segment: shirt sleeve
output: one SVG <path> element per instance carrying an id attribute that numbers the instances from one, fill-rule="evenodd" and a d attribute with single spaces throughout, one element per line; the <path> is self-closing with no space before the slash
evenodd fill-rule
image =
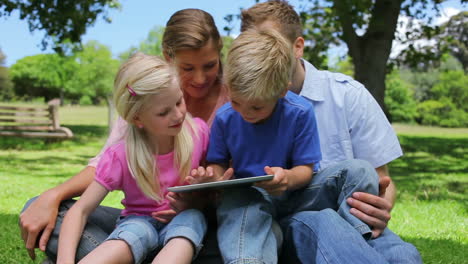
<path id="1" fill-rule="evenodd" d="M 88 165 L 89 166 L 93 167 L 97 167 L 98 164 L 104 152 L 108 147 L 113 145 L 124 138 L 125 132 L 126 134 L 128 124 L 120 117 L 119 117 L 112 127 L 111 132 L 104 146 L 101 150 L 99 154 L 93 158 L 89 160 Z"/>
<path id="2" fill-rule="evenodd" d="M 116 151 L 115 147 L 110 147 L 105 150 L 101 157 L 96 169 L 96 173 L 95 180 L 99 183 L 109 191 L 117 190 L 121 190 L 122 188 L 123 165 Z"/>
<path id="3" fill-rule="evenodd" d="M 228 164 L 231 158 L 228 149 L 226 145 L 224 129 L 224 125 L 221 119 L 217 116 L 214 121 L 212 126 L 210 135 L 207 155 L 206 159 L 208 163 Z"/>
<path id="4" fill-rule="evenodd" d="M 356 81 L 352 80 L 349 84 L 355 86 L 354 89 L 349 89 L 348 93 L 345 97 L 345 101 L 346 111 L 354 158 L 368 160 L 375 168 L 382 166 L 403 155 L 403 153 L 396 134 L 379 105 L 370 93 L 363 85 Z"/>
<path id="5" fill-rule="evenodd" d="M 294 148 L 292 155 L 293 155 L 292 162 L 293 166 L 303 165 L 313 163 L 315 172 L 319 169 L 318 165 L 322 157 L 321 154 L 320 144 L 315 115 L 312 106 L 301 113 L 298 117 L 295 133 Z"/>

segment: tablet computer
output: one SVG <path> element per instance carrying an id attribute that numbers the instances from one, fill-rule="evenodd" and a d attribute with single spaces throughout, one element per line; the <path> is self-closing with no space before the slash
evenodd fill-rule
<path id="1" fill-rule="evenodd" d="M 228 180 L 213 182 L 204 183 L 188 185 L 170 187 L 166 190 L 173 192 L 182 192 L 199 191 L 207 189 L 226 188 L 232 187 L 249 186 L 257 182 L 263 181 L 267 181 L 273 179 L 274 175 L 265 175 L 261 176 L 257 176 L 237 179 Z"/>

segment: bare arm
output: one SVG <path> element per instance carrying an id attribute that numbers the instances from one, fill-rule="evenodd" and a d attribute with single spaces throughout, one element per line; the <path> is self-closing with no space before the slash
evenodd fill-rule
<path id="1" fill-rule="evenodd" d="M 380 182 L 379 180 L 379 196 L 383 197 L 388 201 L 391 203 L 393 209 L 393 206 L 396 200 L 396 188 L 393 182 L 390 177 L 388 167 L 387 165 L 383 165 L 383 166 L 376 168 L 376 170 L 379 176 Z M 380 184 L 382 181 L 388 181 L 389 179 L 389 183 L 387 186 L 386 183 Z M 384 179 L 388 177 L 388 180 Z"/>
<path id="2" fill-rule="evenodd" d="M 100 203 L 104 199 L 108 192 L 105 188 L 98 183 L 93 181 L 77 202 L 72 207 L 67 213 L 62 224 L 59 240 L 58 250 L 57 263 L 61 264 L 74 263 L 75 261 L 76 249 L 78 245 L 80 238 L 89 215 Z"/>
<path id="3" fill-rule="evenodd" d="M 95 173 L 95 168 L 88 166 L 67 181 L 55 187 L 44 192 L 21 214 L 19 223 L 22 237 L 29 255 L 33 260 L 35 257 L 34 248 L 36 247 L 37 239 L 39 238 L 39 248 L 44 251 L 51 234 L 54 229 L 59 206 L 62 201 L 67 199 L 81 195 L 86 189 L 89 184 L 93 181 Z M 42 232 L 40 239 L 38 236 Z"/>

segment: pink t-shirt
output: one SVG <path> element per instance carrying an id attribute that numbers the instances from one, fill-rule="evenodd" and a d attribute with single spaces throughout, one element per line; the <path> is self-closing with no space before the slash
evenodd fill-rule
<path id="1" fill-rule="evenodd" d="M 110 146 L 124 139 L 124 136 L 127 130 L 128 124 L 123 119 L 119 117 L 111 129 L 111 132 L 104 146 L 101 150 L 99 154 L 93 158 L 89 160 L 88 165 L 92 167 L 96 167 L 104 151 Z M 209 127 L 211 127 L 213 121 L 216 113 L 216 110 L 229 101 L 228 93 L 226 87 L 222 85 L 222 88 L 213 112 L 211 114 L 207 122 Z"/>
<path id="2" fill-rule="evenodd" d="M 109 191 L 118 190 L 123 190 L 125 197 L 121 202 L 125 207 L 121 214 L 124 215 L 149 215 L 153 212 L 170 209 L 169 202 L 165 199 L 160 202 L 157 202 L 145 196 L 140 190 L 135 180 L 132 176 L 128 168 L 125 150 L 125 142 L 121 141 L 105 150 L 97 167 L 96 172 L 95 180 L 103 186 Z M 157 164 L 159 171 L 159 182 L 161 189 L 162 197 L 166 196 L 168 187 L 180 185 L 178 171 L 174 164 L 174 151 L 166 154 L 156 156 Z M 202 120 L 198 118 L 194 118 L 198 135 L 193 134 L 193 139 L 194 147 L 192 155 L 192 169 L 198 167 L 200 163 L 205 158 L 209 139 L 209 129 L 206 123 Z"/>

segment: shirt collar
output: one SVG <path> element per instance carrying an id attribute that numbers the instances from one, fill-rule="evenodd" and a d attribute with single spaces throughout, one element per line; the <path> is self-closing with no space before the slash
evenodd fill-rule
<path id="1" fill-rule="evenodd" d="M 305 76 L 303 85 L 300 94 L 301 95 L 313 101 L 324 101 L 324 90 L 327 84 L 326 76 L 318 70 L 309 62 L 303 59 L 300 60 L 304 66 L 305 72 Z"/>

